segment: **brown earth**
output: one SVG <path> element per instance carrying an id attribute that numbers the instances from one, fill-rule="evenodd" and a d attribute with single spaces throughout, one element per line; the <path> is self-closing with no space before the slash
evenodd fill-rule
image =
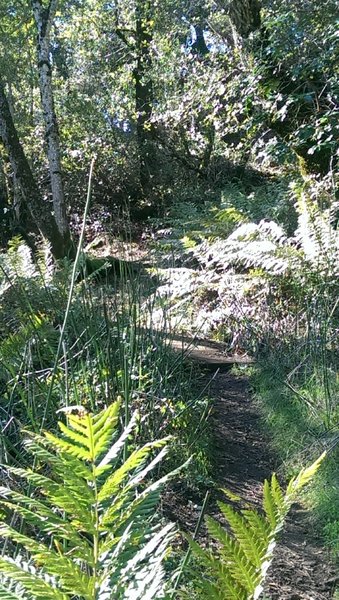
<path id="1" fill-rule="evenodd" d="M 210 393 L 214 400 L 214 408 L 212 418 L 212 428 L 214 433 L 215 469 L 216 488 L 212 493 L 207 512 L 218 517 L 217 499 L 222 497 L 218 488 L 226 488 L 257 507 L 261 505 L 263 481 L 280 467 L 271 450 L 269 441 L 263 433 L 260 423 L 260 414 L 250 392 L 248 380 L 245 376 L 234 376 L 228 372 L 220 371 L 212 380 Z M 266 596 L 272 600 L 328 600 L 334 597 L 334 589 L 339 580 L 338 571 L 330 561 L 327 550 L 322 547 L 312 525 L 310 514 L 297 504 L 292 509 L 280 541 L 275 550 L 274 559 L 269 571 L 265 590 Z M 191 492 L 178 488 L 165 499 L 165 510 L 167 514 L 178 521 L 183 529 L 193 532 L 200 513 L 202 498 Z M 208 543 L 206 532 L 202 528 L 199 539 L 204 545 Z"/>

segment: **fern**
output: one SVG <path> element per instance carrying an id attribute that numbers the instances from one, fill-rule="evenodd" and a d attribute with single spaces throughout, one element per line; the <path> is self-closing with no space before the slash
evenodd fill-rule
<path id="1" fill-rule="evenodd" d="M 339 231 L 333 224 L 333 216 L 331 213 L 331 209 L 322 211 L 318 208 L 317 204 L 313 202 L 304 193 L 299 200 L 297 206 L 299 212 L 298 227 L 295 236 L 297 241 L 300 245 L 306 259 L 313 269 L 320 273 L 331 275 L 337 277 L 339 273 Z"/>
<path id="2" fill-rule="evenodd" d="M 80 407 L 77 414 L 68 413 L 68 425 L 60 423 L 61 437 L 47 432 L 43 435 L 29 434 L 26 443 L 27 450 L 35 456 L 35 462 L 49 467 L 37 470 L 6 467 L 11 476 L 23 478 L 35 492 L 28 496 L 6 487 L 0 488 L 0 504 L 6 512 L 21 517 L 24 526 L 13 526 L 19 519 L 12 518 L 11 525 L 4 522 L 0 525 L 0 536 L 11 541 L 12 554 L 0 557 L 0 599 L 26 598 L 63 600 L 81 598 L 86 600 L 162 598 L 164 585 L 162 563 L 168 551 L 168 545 L 173 533 L 173 525 L 155 527 L 151 521 L 160 492 L 170 475 L 148 485 L 143 484 L 147 473 L 154 468 L 167 452 L 166 440 L 154 441 L 131 453 L 122 465 L 120 456 L 128 435 L 135 425 L 135 417 L 121 437 L 117 436 L 120 406 L 118 401 L 97 415 L 91 415 Z M 16 593 L 14 585 L 20 585 L 20 593 Z M 149 461 L 151 453 L 156 456 Z"/>
<path id="3" fill-rule="evenodd" d="M 262 220 L 258 223 L 246 223 L 241 225 L 225 240 L 219 239 L 210 244 L 207 240 L 195 248 L 192 253 L 205 267 L 225 270 L 233 266 L 239 265 L 248 268 L 259 268 L 272 275 L 282 275 L 288 272 L 303 271 L 306 266 L 310 272 L 325 273 L 334 277 L 338 277 L 339 251 L 339 230 L 333 226 L 333 216 L 330 210 L 321 211 L 306 195 L 302 195 L 296 205 L 298 213 L 298 226 L 293 236 L 288 238 L 281 227 L 273 221 Z"/>
<path id="4" fill-rule="evenodd" d="M 189 544 L 193 552 L 206 570 L 208 577 L 194 577 L 194 582 L 199 596 L 205 600 L 257 600 L 263 591 L 263 584 L 268 568 L 272 561 L 272 556 L 278 534 L 282 527 L 287 514 L 298 493 L 311 479 L 317 471 L 325 455 L 324 454 L 308 468 L 302 470 L 296 478 L 291 479 L 284 494 L 274 473 L 270 482 L 265 481 L 263 506 L 264 514 L 247 508 L 238 512 L 229 505 L 222 502 L 217 503 L 230 528 L 231 533 L 227 532 L 218 521 L 211 517 L 206 517 L 206 523 L 209 534 L 218 544 L 218 551 L 202 549 L 195 541 L 188 537 Z"/>

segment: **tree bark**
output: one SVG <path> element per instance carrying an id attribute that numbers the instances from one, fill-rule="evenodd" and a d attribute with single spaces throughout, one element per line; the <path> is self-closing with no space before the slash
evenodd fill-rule
<path id="1" fill-rule="evenodd" d="M 70 240 L 70 233 L 66 210 L 62 176 L 60 145 L 59 133 L 57 119 L 55 110 L 52 83 L 52 66 L 50 60 L 50 32 L 56 12 L 58 0 L 50 0 L 47 8 L 45 8 L 40 0 L 32 0 L 33 13 L 38 32 L 37 39 L 37 50 L 39 81 L 41 100 L 45 125 L 45 132 L 51 184 L 55 220 L 60 233 L 65 240 L 66 245 Z"/>
<path id="2" fill-rule="evenodd" d="M 139 151 L 140 169 L 140 184 L 143 192 L 147 191 L 151 182 L 154 171 L 155 152 L 152 142 L 152 129 L 153 89 L 153 85 L 150 71 L 152 67 L 151 45 L 153 37 L 153 27 L 151 18 L 152 14 L 152 5 L 150 0 L 137 0 L 135 13 L 136 21 L 136 65 L 134 70 L 135 92 L 135 102 L 137 117 L 137 138 Z"/>
<path id="3" fill-rule="evenodd" d="M 229 4 L 228 11 L 229 17 L 237 35 L 244 39 L 248 38 L 249 34 L 259 29 L 261 25 L 261 20 L 260 11 L 261 7 L 258 0 L 232 0 Z"/>
<path id="4" fill-rule="evenodd" d="M 26 156 L 20 142 L 13 120 L 3 84 L 0 79 L 0 137 L 9 157 L 14 175 L 14 179 L 19 187 L 22 198 L 43 236 L 47 238 L 51 244 L 52 252 L 56 258 L 64 257 L 70 251 L 70 246 L 68 242 L 60 232 L 54 218 L 49 210 L 48 206 L 43 200 L 33 175 Z"/>

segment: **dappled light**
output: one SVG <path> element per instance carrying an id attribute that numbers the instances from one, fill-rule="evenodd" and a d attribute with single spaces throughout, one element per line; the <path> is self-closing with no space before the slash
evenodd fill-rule
<path id="1" fill-rule="evenodd" d="M 338 562 L 339 558 L 339 189 L 339 49 L 337 0 L 230 0 L 226 2 L 174 0 L 35 0 L 20 2 L 0 1 L 0 600 L 339 600 Z"/>

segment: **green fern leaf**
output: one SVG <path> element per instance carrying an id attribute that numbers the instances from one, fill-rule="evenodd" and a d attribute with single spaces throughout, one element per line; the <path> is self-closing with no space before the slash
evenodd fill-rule
<path id="1" fill-rule="evenodd" d="M 94 586 L 93 580 L 81 570 L 77 564 L 69 558 L 60 552 L 55 552 L 43 544 L 18 532 L 13 528 L 4 524 L 0 526 L 0 536 L 11 539 L 16 542 L 29 551 L 34 560 L 36 565 L 41 565 L 52 575 L 56 576 L 58 581 L 59 587 L 62 587 L 63 591 L 74 594 L 79 593 L 87 600 L 91 600 L 90 592 Z M 92 557 L 92 567 L 94 561 Z"/>
<path id="2" fill-rule="evenodd" d="M 63 486 L 46 477 L 30 470 L 26 470 L 14 467 L 8 467 L 9 471 L 14 474 L 25 478 L 37 488 L 41 489 L 41 491 L 48 499 L 52 506 L 56 506 L 67 513 L 70 517 L 75 519 L 80 523 L 82 523 L 84 528 L 93 533 L 94 523 L 94 517 L 88 503 L 88 496 L 93 500 L 90 487 L 87 489 L 85 497 L 78 494 L 74 495 L 70 494 L 66 484 L 67 482 L 65 478 Z"/>
<path id="3" fill-rule="evenodd" d="M 6 590 L 0 582 L 0 600 L 25 600 L 26 597 L 27 599 L 27 596 L 24 598 L 22 594 L 22 590 L 16 593 L 17 592 Z"/>
<path id="4" fill-rule="evenodd" d="M 116 430 L 121 402 L 117 401 L 111 405 L 104 411 L 93 418 L 93 431 L 95 459 L 96 461 L 100 456 L 100 455 L 107 451 L 112 444 L 113 435 Z"/>
<path id="5" fill-rule="evenodd" d="M 0 487 L 0 504 L 21 516 L 25 523 L 33 525 L 38 537 L 30 537 L 6 524 L 0 525 L 0 535 L 11 540 L 14 546 L 25 549 L 33 563 L 28 564 L 5 557 L 0 560 L 0 573 L 4 574 L 3 585 L 8 592 L 12 592 L 11 586 L 6 589 L 7 577 L 11 583 L 18 583 L 27 593 L 27 600 L 69 600 L 70 596 L 92 600 L 93 596 L 124 600 L 126 590 L 130 590 L 132 598 L 141 599 L 163 597 L 164 577 L 162 562 L 167 554 L 168 543 L 173 534 L 173 526 L 159 532 L 152 525 L 155 509 L 161 490 L 170 477 L 178 473 L 179 469 L 143 488 L 143 480 L 166 454 L 165 439 L 148 444 L 132 453 L 124 464 L 118 457 L 134 423 L 119 438 L 117 434 L 118 419 L 117 414 L 119 402 L 115 405 L 95 417 L 88 415 L 69 418 L 67 426 L 61 426 L 62 438 L 46 433 L 45 437 L 31 434 L 28 444 L 30 450 L 48 469 L 49 477 L 33 470 L 7 467 L 13 476 L 24 478 L 35 491 L 31 497 Z M 156 450 L 154 458 L 147 464 L 149 457 Z"/>
<path id="6" fill-rule="evenodd" d="M 78 460 L 73 456 L 68 457 L 64 454 L 62 455 L 54 453 L 59 451 L 53 445 L 43 436 L 36 434 L 29 433 L 29 437 L 25 441 L 25 448 L 42 462 L 46 464 L 53 465 L 54 470 L 62 476 L 65 472 L 66 464 L 70 465 L 70 471 L 73 473 L 74 477 L 78 477 L 90 480 L 92 476 L 92 471 L 85 463 Z"/>
<path id="7" fill-rule="evenodd" d="M 26 592 L 34 598 L 34 600 L 69 600 L 66 594 L 65 594 L 49 583 L 39 577 L 36 572 L 30 572 L 19 566 L 9 558 L 4 557 L 0 557 L 0 571 L 10 577 L 14 581 L 21 584 Z"/>
<path id="8" fill-rule="evenodd" d="M 73 442 L 79 446 L 81 447 L 81 446 L 89 450 L 88 445 L 88 439 L 86 435 L 81 434 L 70 428 L 61 422 L 58 422 L 59 429 L 61 430 L 64 435 L 68 439 L 70 443 Z M 49 439 L 51 438 L 46 438 Z"/>
<path id="9" fill-rule="evenodd" d="M 222 502 L 218 502 L 218 506 L 225 517 L 231 528 L 233 534 L 249 561 L 257 568 L 259 568 L 261 563 L 261 557 L 262 553 L 265 549 L 265 545 L 258 535 L 258 532 L 253 532 L 245 519 L 228 505 Z"/>
<path id="10" fill-rule="evenodd" d="M 228 534 L 216 520 L 210 517 L 206 517 L 206 522 L 207 528 L 211 536 L 215 538 L 222 544 L 219 552 L 227 566 L 229 572 L 237 583 L 249 593 L 251 593 L 255 588 L 258 578 L 258 574 L 257 570 L 250 561 L 246 554 L 238 542 Z"/>
<path id="11" fill-rule="evenodd" d="M 286 493 L 287 498 L 293 498 L 303 487 L 307 485 L 317 472 L 321 464 L 326 456 L 326 452 L 324 452 L 313 464 L 306 468 L 301 470 L 297 477 L 292 479 L 289 483 L 287 488 Z"/>
<path id="12" fill-rule="evenodd" d="M 75 528 L 70 525 L 68 521 L 58 515 L 45 504 L 31 497 L 26 496 L 5 488 L 0 488 L 0 496 L 13 498 L 13 501 L 0 500 L 1 505 L 21 515 L 30 525 L 38 526 L 41 532 L 59 537 L 71 542 L 79 556 L 86 560 L 89 558 L 89 545 L 85 538 L 80 536 Z"/>
<path id="13" fill-rule="evenodd" d="M 54 435 L 50 433 L 46 432 L 45 435 L 47 440 L 52 444 L 54 448 L 69 455 L 73 456 L 84 461 L 88 461 L 92 460 L 92 457 L 90 449 L 87 449 L 62 438 L 58 438 Z"/>
<path id="14" fill-rule="evenodd" d="M 285 498 L 282 490 L 279 484 L 276 476 L 273 472 L 271 479 L 271 483 L 270 487 L 271 493 L 272 498 L 275 504 L 277 513 L 281 514 L 282 515 L 284 513 L 285 509 Z"/>
<path id="15" fill-rule="evenodd" d="M 266 547 L 270 540 L 271 529 L 267 521 L 260 514 L 253 510 L 245 509 L 241 511 L 248 525 L 252 530 L 258 539 L 262 540 L 263 545 Z"/>
<path id="16" fill-rule="evenodd" d="M 278 523 L 278 517 L 277 510 L 273 496 L 271 490 L 269 482 L 266 479 L 264 483 L 263 494 L 263 507 L 272 530 L 274 531 Z"/>
<path id="17" fill-rule="evenodd" d="M 141 448 L 132 452 L 132 453 L 121 467 L 114 472 L 105 482 L 99 491 L 98 498 L 100 502 L 104 501 L 108 498 L 114 496 L 124 480 L 129 473 L 139 468 L 145 461 L 153 448 L 158 448 L 166 443 L 166 440 L 158 440 L 156 441 L 145 445 Z M 160 458 L 155 459 L 157 463 L 162 458 L 168 450 L 164 450 L 160 456 Z M 147 467 L 147 471 L 154 467 L 153 462 Z M 144 473 L 138 477 L 145 478 L 145 471 Z M 130 485 L 135 485 L 136 482 L 131 481 Z"/>
<path id="18" fill-rule="evenodd" d="M 218 580 L 215 586 L 207 585 L 207 588 L 204 584 L 202 589 L 208 590 L 213 593 L 221 588 L 223 595 L 221 598 L 225 597 L 227 590 L 227 600 L 246 600 L 247 596 L 247 592 L 243 586 L 239 585 L 238 581 L 234 580 L 228 571 L 220 560 L 214 556 L 212 552 L 201 548 L 198 543 L 193 540 L 190 536 L 185 535 L 186 538 L 191 548 L 198 559 L 207 569 L 212 575 L 214 580 Z M 202 583 L 201 579 L 199 578 L 198 586 L 200 587 Z M 214 596 L 207 596 L 213 600 Z"/>
<path id="19" fill-rule="evenodd" d="M 317 471 L 325 455 L 325 453 L 309 467 L 301 471 L 298 476 L 289 482 L 285 495 L 282 491 L 275 475 L 272 475 L 271 483 L 265 480 L 263 505 L 265 517 L 254 510 L 246 509 L 241 510 L 239 514 L 231 507 L 223 503 L 218 503 L 232 530 L 233 537 L 214 519 L 206 517 L 207 528 L 209 533 L 219 544 L 217 552 L 203 550 L 196 542 L 189 540 L 190 545 L 194 553 L 205 568 L 210 581 L 206 582 L 195 582 L 196 589 L 203 590 L 204 600 L 231 599 L 258 600 L 262 593 L 264 580 L 271 561 L 277 535 L 283 525 L 285 517 L 298 491 L 307 484 Z M 219 589 L 225 594 L 219 596 Z"/>
<path id="20" fill-rule="evenodd" d="M 111 447 L 102 459 L 99 464 L 95 469 L 95 475 L 98 477 L 107 470 L 112 468 L 112 464 L 116 460 L 124 446 L 130 434 L 133 430 L 136 424 L 137 417 L 137 413 L 134 413 L 129 423 L 119 438 Z"/>

